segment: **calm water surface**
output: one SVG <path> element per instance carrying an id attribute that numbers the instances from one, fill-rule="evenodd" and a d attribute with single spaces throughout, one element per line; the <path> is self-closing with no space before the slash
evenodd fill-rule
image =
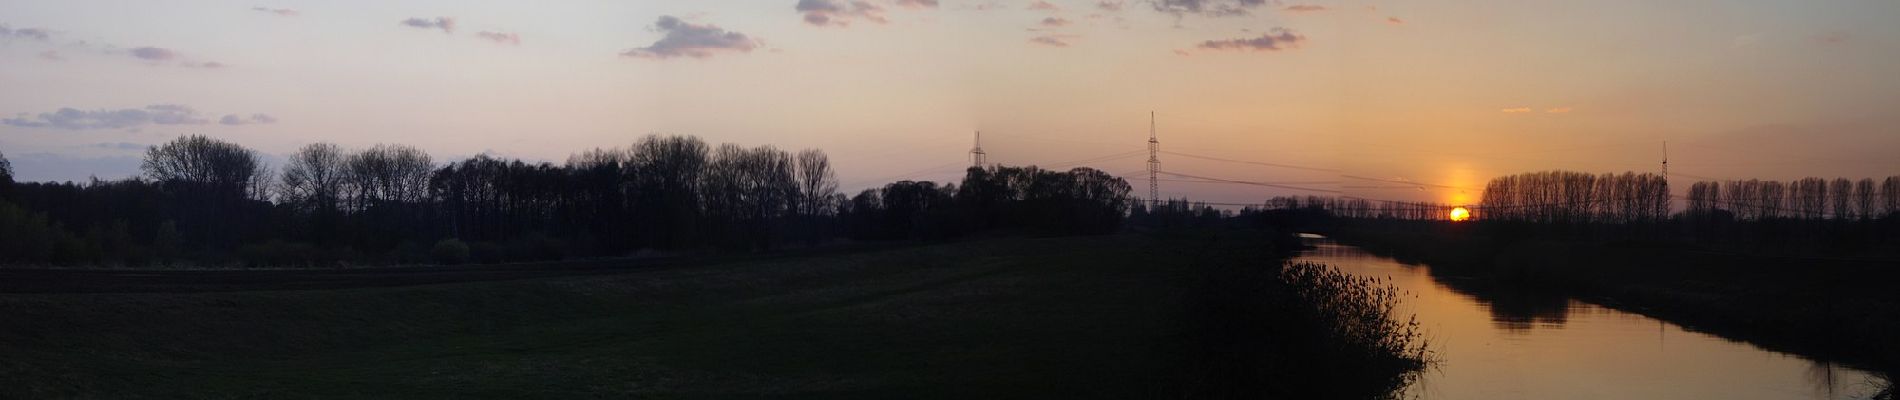
<path id="1" fill-rule="evenodd" d="M 1354 275 L 1389 279 L 1389 283 L 1406 292 L 1399 315 L 1416 315 L 1440 364 L 1425 373 L 1406 393 L 1406 398 L 1439 399 L 1864 399 L 1874 393 L 1877 379 L 1862 371 L 1769 351 L 1746 344 L 1686 330 L 1674 324 L 1558 296 L 1508 292 L 1483 285 L 1482 281 L 1431 277 L 1427 266 L 1409 265 L 1315 236 L 1305 235 L 1314 248 L 1295 260 L 1326 263 Z"/>

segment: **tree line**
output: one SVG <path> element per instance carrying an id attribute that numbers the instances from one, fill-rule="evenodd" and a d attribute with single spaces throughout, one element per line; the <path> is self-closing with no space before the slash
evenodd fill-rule
<path id="1" fill-rule="evenodd" d="M 1853 180 L 1838 178 L 1831 180 L 1812 177 L 1787 182 L 1754 180 L 1703 181 L 1692 184 L 1687 193 L 1686 215 L 1700 218 L 1728 218 L 1746 220 L 1794 219 L 1799 220 L 1870 220 L 1900 213 L 1900 176 L 1891 176 L 1878 183 L 1872 178 Z"/>
<path id="2" fill-rule="evenodd" d="M 1694 219 L 1721 218 L 1739 220 L 1825 220 L 1868 221 L 1900 214 L 1900 175 L 1881 180 L 1836 178 L 1831 180 L 1811 177 L 1787 182 L 1757 180 L 1701 181 L 1691 184 L 1682 198 L 1686 207 L 1679 213 L 1673 212 L 1668 182 L 1661 175 L 1635 172 L 1595 174 L 1567 171 L 1542 171 L 1495 178 L 1487 183 L 1479 204 L 1469 205 L 1475 219 L 1552 223 L 1595 223 L 1616 224 L 1665 221 L 1673 218 Z M 1326 211 L 1330 216 L 1360 219 L 1442 220 L 1454 206 L 1439 203 L 1379 201 L 1359 198 L 1323 196 L 1273 197 L 1257 207 L 1267 210 L 1308 209 Z"/>
<path id="3" fill-rule="evenodd" d="M 219 265 L 333 265 L 531 261 L 657 253 L 766 250 L 787 245 L 816 245 L 839 240 L 897 240 L 942 239 L 988 231 L 1009 230 L 1048 234 L 1081 234 L 1115 232 L 1129 207 L 1127 182 L 1088 167 L 1056 172 L 1032 167 L 993 166 L 969 169 L 960 183 L 900 181 L 845 197 L 826 153 L 815 149 L 791 152 L 768 146 L 712 145 L 691 136 L 647 136 L 626 147 L 580 151 L 560 165 L 481 155 L 440 164 L 414 146 L 384 144 L 354 151 L 329 142 L 304 145 L 274 170 L 252 149 L 202 136 L 187 136 L 147 149 L 139 177 L 115 181 L 15 183 L 3 155 L 0 160 L 0 260 L 4 264 L 140 265 L 185 263 Z"/>
<path id="4" fill-rule="evenodd" d="M 1634 172 L 1595 174 L 1567 171 L 1544 171 L 1494 178 L 1488 182 L 1476 211 L 1480 219 L 1559 223 L 1602 223 L 1617 224 L 1666 220 L 1670 217 L 1671 198 L 1667 181 L 1662 175 Z"/>

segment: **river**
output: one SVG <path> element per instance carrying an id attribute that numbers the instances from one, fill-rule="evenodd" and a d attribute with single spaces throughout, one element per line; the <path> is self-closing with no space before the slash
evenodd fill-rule
<path id="1" fill-rule="evenodd" d="M 1429 266 L 1405 264 L 1314 235 L 1303 235 L 1313 248 L 1295 259 L 1327 264 L 1354 275 L 1382 278 L 1405 293 L 1397 315 L 1415 315 L 1438 362 L 1406 391 L 1404 398 L 1433 399 L 1864 399 L 1876 392 L 1879 380 L 1867 372 L 1759 348 L 1748 344 L 1688 330 L 1674 324 L 1557 295 L 1503 291 L 1478 280 L 1430 276 Z"/>

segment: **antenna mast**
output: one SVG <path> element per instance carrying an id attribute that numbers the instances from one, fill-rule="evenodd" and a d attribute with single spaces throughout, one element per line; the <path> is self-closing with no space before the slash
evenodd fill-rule
<path id="1" fill-rule="evenodd" d="M 1158 192 L 1158 186 L 1157 175 L 1159 170 L 1160 162 L 1158 156 L 1159 143 L 1156 135 L 1154 112 L 1151 111 L 1150 138 L 1148 142 L 1149 157 L 1147 166 L 1149 189 L 1149 199 L 1152 205 L 1158 206 L 1160 203 Z"/>
<path id="2" fill-rule="evenodd" d="M 975 131 L 975 144 L 973 148 L 970 152 L 973 166 L 980 168 L 986 164 L 986 154 L 981 147 L 981 136 L 980 131 Z"/>

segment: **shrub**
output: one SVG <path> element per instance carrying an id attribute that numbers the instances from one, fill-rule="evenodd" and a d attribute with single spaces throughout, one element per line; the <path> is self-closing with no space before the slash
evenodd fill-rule
<path id="1" fill-rule="evenodd" d="M 458 239 L 450 238 L 438 241 L 434 246 L 431 252 L 432 256 L 437 263 L 443 265 L 453 265 L 465 263 L 470 259 L 470 247 Z"/>
<path id="2" fill-rule="evenodd" d="M 287 267 L 292 266 L 303 267 L 317 265 L 323 257 L 320 250 L 308 243 L 296 242 L 287 242 L 280 240 L 272 240 L 262 243 L 246 245 L 239 249 L 239 256 L 246 266 L 253 267 Z"/>

